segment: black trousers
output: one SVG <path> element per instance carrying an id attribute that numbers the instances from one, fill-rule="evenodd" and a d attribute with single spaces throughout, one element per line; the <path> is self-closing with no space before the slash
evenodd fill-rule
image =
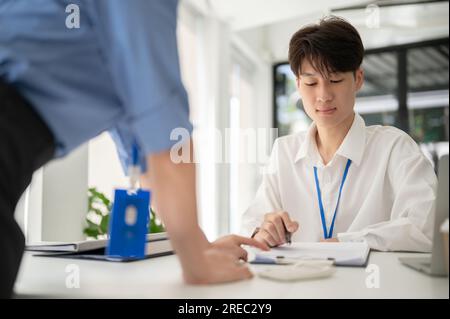
<path id="1" fill-rule="evenodd" d="M 25 241 L 22 232 L 14 218 L 14 211 L 20 197 L 30 182 L 33 172 L 51 159 L 54 154 L 54 139 L 52 133 L 31 106 L 12 86 L 7 84 L 0 79 L 0 298 L 11 298 L 14 285 L 24 249 Z"/>

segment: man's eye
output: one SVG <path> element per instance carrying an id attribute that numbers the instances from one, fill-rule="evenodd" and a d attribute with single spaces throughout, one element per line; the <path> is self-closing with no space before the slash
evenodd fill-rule
<path id="1" fill-rule="evenodd" d="M 338 80 L 330 80 L 331 83 L 339 83 L 343 81 L 342 79 Z"/>
<path id="2" fill-rule="evenodd" d="M 305 83 L 305 85 L 309 86 L 313 86 L 317 84 L 315 83 Z"/>

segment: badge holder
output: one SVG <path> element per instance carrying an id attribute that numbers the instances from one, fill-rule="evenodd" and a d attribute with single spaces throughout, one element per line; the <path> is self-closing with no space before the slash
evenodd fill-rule
<path id="1" fill-rule="evenodd" d="M 109 239 L 106 253 L 109 257 L 133 260 L 134 259 L 141 259 L 145 257 L 146 239 L 148 231 L 150 196 L 149 191 L 136 188 L 140 173 L 138 162 L 139 157 L 137 145 L 133 144 L 133 164 L 129 170 L 130 181 L 131 185 L 130 189 L 115 189 L 114 202 L 109 227 Z"/>

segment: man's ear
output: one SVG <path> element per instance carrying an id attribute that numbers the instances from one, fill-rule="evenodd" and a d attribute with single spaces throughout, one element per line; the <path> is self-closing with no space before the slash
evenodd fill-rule
<path id="1" fill-rule="evenodd" d="M 364 71 L 362 67 L 359 67 L 355 72 L 355 77 L 356 91 L 359 91 L 361 88 L 364 82 Z"/>
<path id="2" fill-rule="evenodd" d="M 298 89 L 300 85 L 300 81 L 299 77 L 296 77 L 296 86 Z"/>

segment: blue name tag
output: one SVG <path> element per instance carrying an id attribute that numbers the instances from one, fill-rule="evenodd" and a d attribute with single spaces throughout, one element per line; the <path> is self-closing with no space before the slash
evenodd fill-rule
<path id="1" fill-rule="evenodd" d="M 115 190 L 114 202 L 111 214 L 111 218 L 109 228 L 109 238 L 107 252 L 107 256 L 115 256 L 140 259 L 145 257 L 146 236 L 148 231 L 150 192 L 141 190 L 134 193 L 130 193 L 124 189 Z"/>

